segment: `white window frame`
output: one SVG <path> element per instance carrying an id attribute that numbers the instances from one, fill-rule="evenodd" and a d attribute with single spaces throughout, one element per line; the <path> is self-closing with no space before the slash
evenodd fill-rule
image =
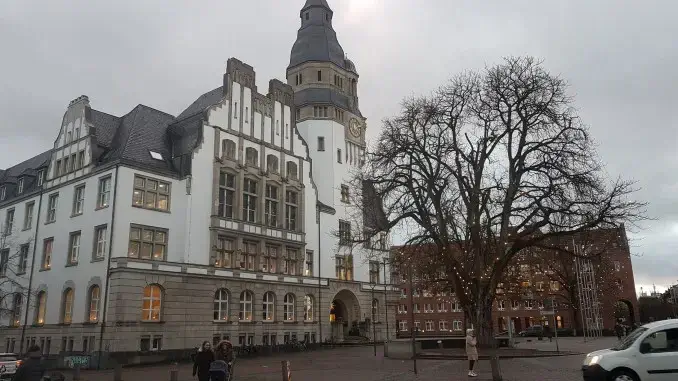
<path id="1" fill-rule="evenodd" d="M 284 314 L 283 315 L 284 321 L 295 321 L 295 297 L 293 293 L 288 293 L 284 295 L 283 306 L 283 310 Z"/>
<path id="2" fill-rule="evenodd" d="M 272 322 L 275 318 L 275 295 L 271 291 L 264 293 L 263 297 L 262 308 L 262 320 Z"/>
<path id="3" fill-rule="evenodd" d="M 213 321 L 218 322 L 223 322 L 229 320 L 229 294 L 228 290 L 224 288 L 221 288 L 216 291 L 214 301 Z"/>

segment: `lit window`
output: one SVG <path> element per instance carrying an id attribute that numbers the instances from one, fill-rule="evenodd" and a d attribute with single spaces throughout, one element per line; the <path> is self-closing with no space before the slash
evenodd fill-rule
<path id="1" fill-rule="evenodd" d="M 89 299 L 89 317 L 88 315 L 89 322 L 96 322 L 98 319 L 99 306 L 100 298 L 100 289 L 98 285 L 94 285 L 90 288 Z"/>
<path id="2" fill-rule="evenodd" d="M 293 294 L 289 293 L 285 295 L 284 300 L 283 306 L 284 308 L 284 320 L 287 321 L 294 321 L 295 319 L 295 298 Z"/>
<path id="3" fill-rule="evenodd" d="M 155 322 L 160 321 L 161 311 L 162 295 L 162 291 L 159 285 L 153 284 L 145 287 L 143 296 L 142 305 L 142 321 L 151 321 Z"/>
<path id="4" fill-rule="evenodd" d="M 214 312 L 213 321 L 228 321 L 229 301 L 229 295 L 227 289 L 220 289 L 215 293 L 214 306 Z"/>
<path id="5" fill-rule="evenodd" d="M 74 297 L 74 292 L 72 288 L 68 288 L 63 292 L 62 317 L 62 323 L 66 324 L 70 324 L 72 321 L 72 317 Z"/>

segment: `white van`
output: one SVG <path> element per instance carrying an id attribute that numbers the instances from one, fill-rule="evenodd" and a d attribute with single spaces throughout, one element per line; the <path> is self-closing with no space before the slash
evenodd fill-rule
<path id="1" fill-rule="evenodd" d="M 678 381 L 678 319 L 672 319 L 649 323 L 638 328 L 620 341 L 615 347 L 590 353 L 586 357 L 582 368 L 584 381 Z"/>

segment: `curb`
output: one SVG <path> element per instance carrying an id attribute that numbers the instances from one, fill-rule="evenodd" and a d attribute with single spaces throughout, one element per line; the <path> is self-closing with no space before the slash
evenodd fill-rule
<path id="1" fill-rule="evenodd" d="M 560 353 L 556 352 L 549 352 L 533 354 L 515 355 L 499 355 L 499 359 L 510 359 L 533 358 L 554 357 L 558 357 L 580 355 L 584 355 L 584 353 L 576 352 L 561 352 Z M 459 360 L 466 360 L 469 358 L 465 355 L 447 355 L 421 354 L 416 357 L 417 359 L 428 360 L 444 359 Z M 489 360 L 491 357 L 484 355 L 483 356 L 479 356 L 479 360 Z"/>

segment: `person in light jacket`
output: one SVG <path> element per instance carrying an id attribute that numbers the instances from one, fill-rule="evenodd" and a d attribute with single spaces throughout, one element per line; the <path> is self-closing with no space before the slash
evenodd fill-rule
<path id="1" fill-rule="evenodd" d="M 475 373 L 474 368 L 475 363 L 478 359 L 477 345 L 477 341 L 475 331 L 472 329 L 467 329 L 466 336 L 466 352 L 469 362 L 469 368 L 468 377 L 477 377 L 477 373 Z"/>

